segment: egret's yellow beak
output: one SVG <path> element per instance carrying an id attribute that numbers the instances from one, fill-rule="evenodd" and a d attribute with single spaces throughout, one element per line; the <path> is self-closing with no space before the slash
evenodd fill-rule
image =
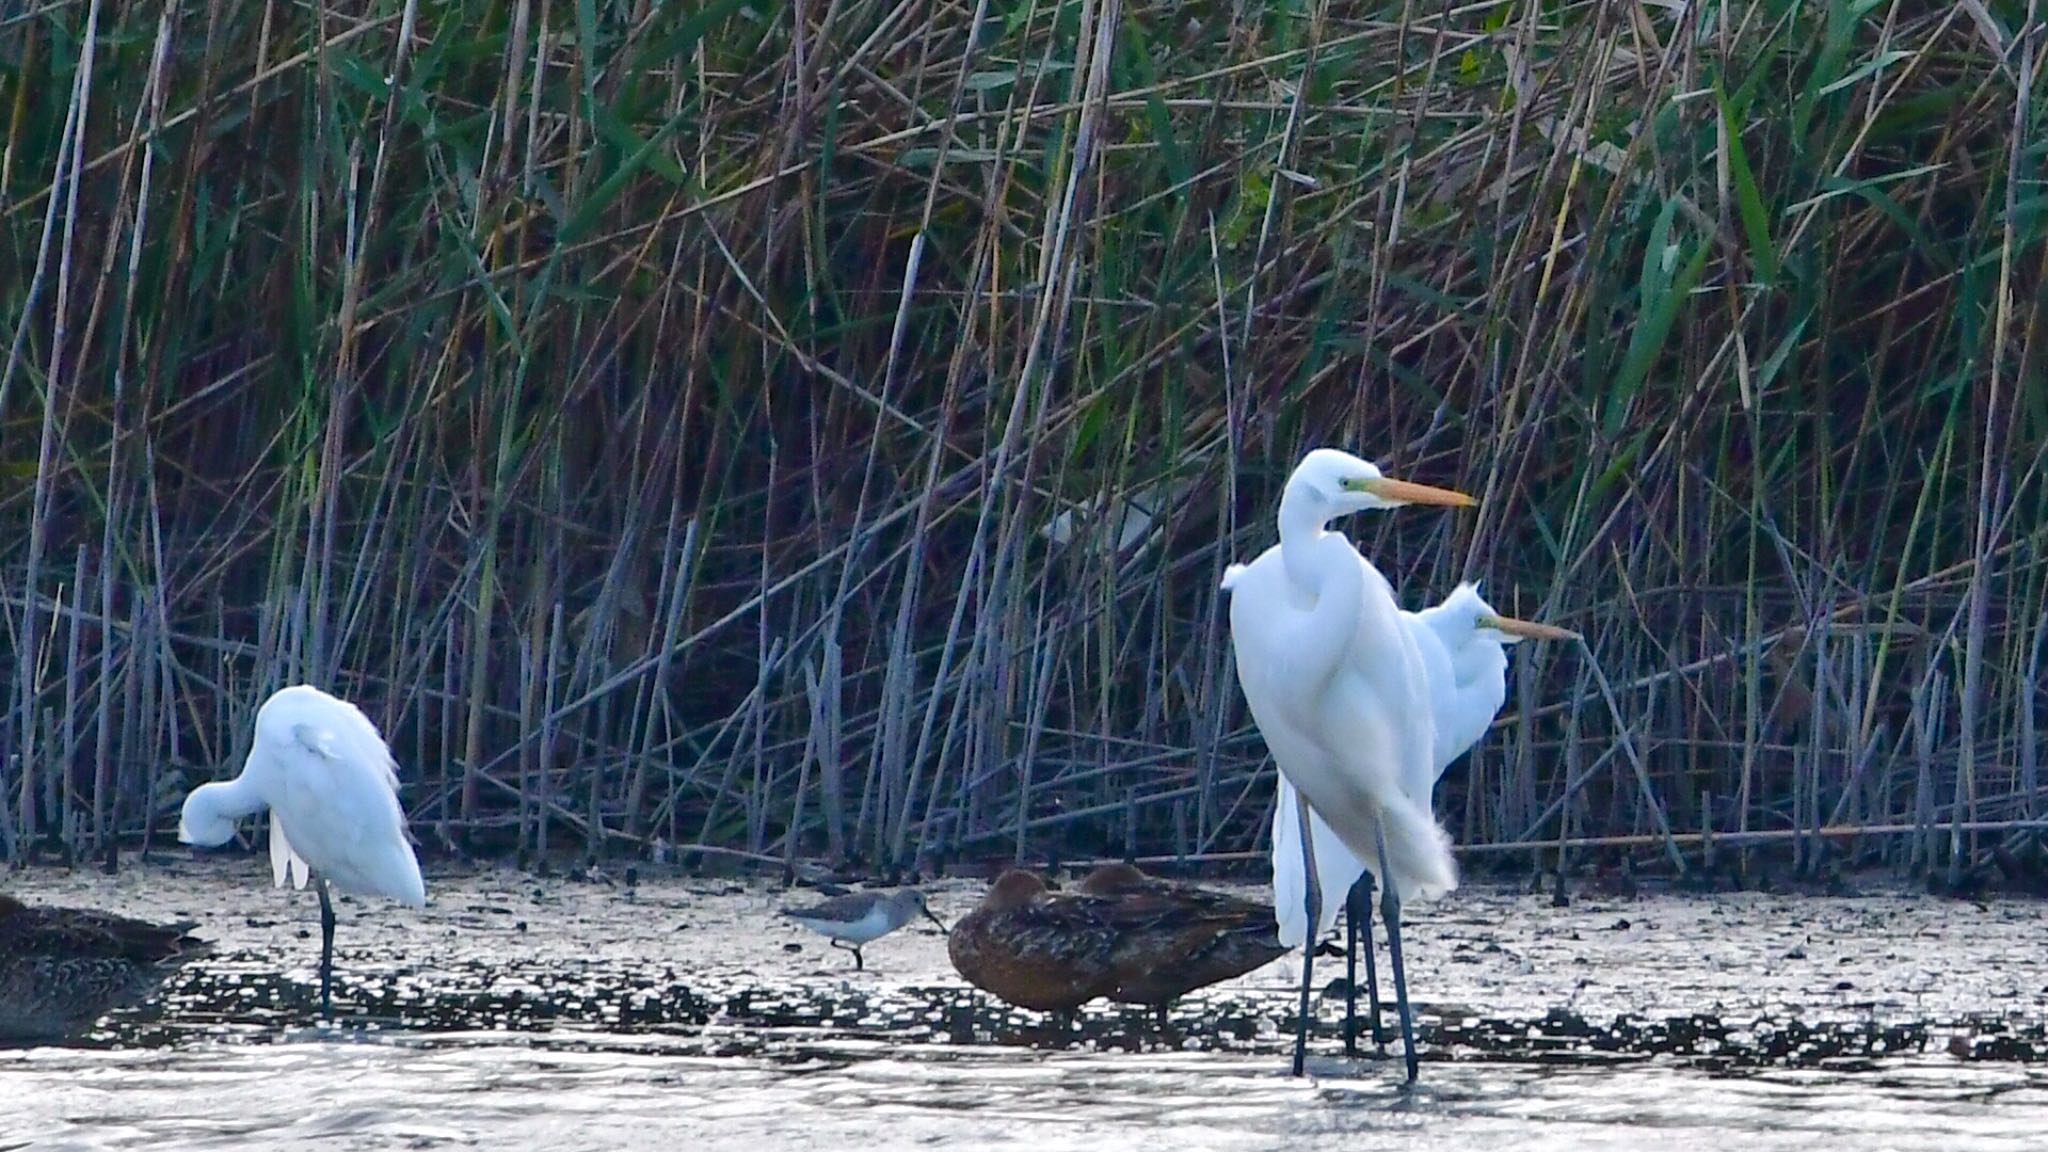
<path id="1" fill-rule="evenodd" d="M 1567 629 L 1547 624 L 1494 615 L 1478 617 L 1477 623 L 1482 626 L 1525 639 L 1552 640 L 1580 640 L 1580 634 Z"/>
<path id="2" fill-rule="evenodd" d="M 1454 490 L 1383 477 L 1347 481 L 1347 486 L 1397 503 L 1451 506 L 1476 506 L 1479 502 L 1476 498 Z"/>

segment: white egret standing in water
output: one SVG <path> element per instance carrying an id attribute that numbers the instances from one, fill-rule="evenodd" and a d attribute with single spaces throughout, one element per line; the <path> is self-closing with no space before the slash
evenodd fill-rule
<path id="1" fill-rule="evenodd" d="M 1298 464 L 1283 491 L 1278 516 L 1280 542 L 1223 581 L 1231 596 L 1231 630 L 1239 681 L 1257 725 L 1283 775 L 1355 856 L 1378 858 L 1392 966 L 1410 1082 L 1418 1072 L 1399 939 L 1401 901 L 1433 896 L 1456 888 L 1456 873 L 1448 838 L 1426 805 L 1434 779 L 1435 727 L 1423 654 L 1404 626 L 1389 583 L 1344 536 L 1324 528 L 1336 516 L 1409 504 L 1469 505 L 1477 502 L 1461 493 L 1386 478 L 1372 463 L 1333 449 L 1316 449 Z M 1294 1071 L 1304 1068 L 1311 965 L 1305 954 Z M 1321 921 L 1320 899 L 1310 886 L 1307 922 Z M 1313 845 L 1312 836 L 1302 833 L 1304 852 Z M 1318 872 L 1309 859 L 1304 874 Z"/>
<path id="2" fill-rule="evenodd" d="M 284 688 L 270 696 L 257 712 L 255 738 L 240 774 L 234 780 L 203 785 L 186 797 L 178 837 L 185 843 L 215 847 L 231 839 L 239 819 L 270 808 L 270 852 L 276 886 L 282 887 L 290 876 L 298 889 L 317 877 L 323 941 L 320 968 L 322 1013 L 329 1013 L 334 921 L 329 886 L 348 894 L 386 897 L 416 908 L 425 904 L 425 887 L 399 801 L 395 759 L 374 725 L 355 705 L 304 685 Z"/>
<path id="3" fill-rule="evenodd" d="M 1435 729 L 1433 782 L 1483 737 L 1506 698 L 1507 646 L 1525 639 L 1577 639 L 1577 633 L 1553 626 L 1501 616 L 1480 594 L 1476 583 L 1461 583 L 1440 603 L 1417 612 L 1402 611 L 1401 620 L 1423 656 Z M 1297 794 L 1284 776 L 1279 785 L 1271 852 L 1275 909 L 1281 943 L 1295 948 L 1320 937 L 1334 925 L 1340 905 L 1329 896 L 1346 892 L 1348 985 L 1345 1038 L 1347 1051 L 1354 1051 L 1355 971 L 1360 952 L 1359 935 L 1363 931 L 1370 1018 L 1375 1042 L 1382 1042 L 1370 934 L 1369 886 L 1358 882 L 1372 867 L 1372 858 L 1354 855 L 1319 816 L 1309 813 L 1321 921 L 1309 931 Z M 1431 796 L 1417 798 L 1428 807 Z"/>

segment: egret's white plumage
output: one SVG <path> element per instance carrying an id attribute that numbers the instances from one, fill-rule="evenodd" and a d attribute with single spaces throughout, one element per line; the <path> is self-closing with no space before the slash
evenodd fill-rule
<path id="1" fill-rule="evenodd" d="M 1427 809 L 1431 803 L 1434 784 L 1454 762 L 1481 739 L 1506 700 L 1507 646 L 1533 636 L 1570 635 L 1544 626 L 1502 617 L 1482 598 L 1477 583 L 1461 583 L 1441 602 L 1419 611 L 1402 611 L 1400 620 L 1421 653 L 1434 726 L 1431 789 L 1415 799 Z M 1279 785 L 1271 849 L 1275 909 L 1281 943 L 1297 948 L 1307 939 L 1303 861 L 1296 789 L 1283 777 Z M 1341 898 L 1365 871 L 1377 871 L 1370 856 L 1355 855 L 1313 811 L 1309 817 L 1322 908 L 1316 938 L 1332 928 L 1342 907 Z"/>
<path id="2" fill-rule="evenodd" d="M 323 915 L 323 1003 L 331 964 L 332 913 L 326 889 L 330 886 L 348 894 L 385 897 L 416 908 L 426 903 L 424 881 L 406 829 L 394 759 L 374 724 L 354 705 L 307 685 L 279 689 L 258 708 L 254 739 L 240 774 L 234 780 L 205 784 L 189 793 L 182 809 L 179 836 L 184 843 L 214 847 L 232 839 L 238 820 L 269 808 L 271 819 L 270 851 L 275 885 L 304 888 L 310 879 L 319 878 Z"/>
<path id="3" fill-rule="evenodd" d="M 1402 899 L 1433 896 L 1456 888 L 1456 876 L 1448 838 L 1416 796 L 1426 797 L 1434 778 L 1435 729 L 1422 652 L 1402 620 L 1390 585 L 1344 536 L 1324 529 L 1330 519 L 1356 511 L 1396 507 L 1411 502 L 1470 503 L 1467 497 L 1385 479 L 1371 463 L 1329 448 L 1307 454 L 1286 485 L 1279 512 L 1280 541 L 1248 565 L 1231 565 L 1222 584 L 1231 594 L 1230 617 L 1238 677 L 1251 712 L 1284 778 L 1299 790 L 1355 856 L 1376 854 L 1375 825 L 1384 824 L 1391 867 Z"/>
<path id="4" fill-rule="evenodd" d="M 1248 565 L 1228 569 L 1223 584 L 1231 594 L 1230 620 L 1238 677 L 1251 713 L 1283 775 L 1355 856 L 1378 859 L 1411 1081 L 1417 1071 L 1399 947 L 1400 901 L 1439 894 L 1457 886 L 1449 839 L 1426 805 L 1434 777 L 1435 727 L 1423 654 L 1404 626 L 1390 584 L 1343 535 L 1325 529 L 1335 516 L 1414 503 L 1449 505 L 1476 503 L 1461 493 L 1388 479 L 1371 463 L 1339 451 L 1317 448 L 1298 464 L 1283 491 L 1278 514 L 1279 542 Z M 1301 1030 L 1297 1037 L 1294 1070 L 1304 1068 L 1309 963 L 1305 954 Z"/>

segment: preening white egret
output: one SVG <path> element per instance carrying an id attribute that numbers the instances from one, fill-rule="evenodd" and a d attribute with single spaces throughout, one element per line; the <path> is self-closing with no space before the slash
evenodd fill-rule
<path id="1" fill-rule="evenodd" d="M 1408 504 L 1469 505 L 1477 502 L 1462 493 L 1389 479 L 1373 464 L 1341 451 L 1317 448 L 1306 456 L 1288 479 L 1278 508 L 1279 543 L 1225 577 L 1238 678 L 1254 719 L 1283 775 L 1356 857 L 1376 856 L 1410 1081 L 1417 1070 L 1400 948 L 1399 917 L 1402 900 L 1437 895 L 1457 886 L 1448 837 L 1426 806 L 1434 775 L 1435 728 L 1423 655 L 1404 626 L 1389 583 L 1342 534 L 1325 531 L 1332 517 Z M 1311 964 L 1305 951 L 1294 1071 L 1304 1068 Z M 1314 887 L 1310 887 L 1307 922 L 1322 920 Z M 1300 838 L 1305 850 L 1314 842 L 1306 832 Z"/>
<path id="2" fill-rule="evenodd" d="M 1504 617 L 1482 598 L 1476 583 L 1461 583 L 1440 603 L 1417 612 L 1402 611 L 1401 622 L 1422 653 L 1435 729 L 1432 784 L 1485 734 L 1506 698 L 1507 646 L 1525 639 L 1577 639 L 1577 633 L 1550 625 Z M 1359 933 L 1364 932 L 1371 1023 L 1376 1041 L 1380 1040 L 1377 995 L 1370 941 L 1368 888 L 1358 882 L 1372 868 L 1372 857 L 1360 858 L 1312 811 L 1307 822 L 1313 843 L 1320 922 L 1310 932 L 1306 917 L 1307 896 L 1296 789 L 1283 777 L 1279 785 L 1272 840 L 1274 903 L 1281 942 L 1293 948 L 1319 938 L 1334 925 L 1340 905 L 1331 895 L 1346 892 L 1349 985 L 1345 1036 L 1347 1051 L 1354 1051 L 1355 969 L 1360 952 Z M 1427 794 L 1417 799 L 1427 807 L 1433 798 Z"/>
<path id="3" fill-rule="evenodd" d="M 416 908 L 425 904 L 425 888 L 398 797 L 396 763 L 374 724 L 355 705 L 304 685 L 284 688 L 270 696 L 257 711 L 255 738 L 240 774 L 234 780 L 206 784 L 189 793 L 182 810 L 179 833 L 182 842 L 203 846 L 223 845 L 233 836 L 238 819 L 270 809 L 270 852 L 275 884 L 281 888 L 290 877 L 300 890 L 317 877 L 322 933 L 320 976 L 323 1015 L 329 1011 L 335 917 L 329 894 L 330 885 L 347 894 L 386 897 Z"/>

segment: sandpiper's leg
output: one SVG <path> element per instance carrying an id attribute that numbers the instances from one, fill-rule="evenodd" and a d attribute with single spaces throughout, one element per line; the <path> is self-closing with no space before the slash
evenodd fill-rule
<path id="1" fill-rule="evenodd" d="M 1408 1084 L 1417 1080 L 1418 1066 L 1410 1005 L 1406 987 L 1400 932 L 1400 916 L 1401 906 L 1396 886 L 1392 882 L 1382 885 L 1381 909 L 1388 936 L 1391 966 L 1404 1049 Z M 1376 825 L 1375 835 L 1382 876 L 1390 875 L 1383 827 Z"/>
<path id="2" fill-rule="evenodd" d="M 1321 897 L 1314 853 L 1310 809 L 1305 797 L 1298 797 L 1297 812 L 1304 865 L 1306 922 L 1297 1034 L 1291 1073 L 1298 1076 L 1304 1074 L 1306 1041 L 1311 1019 L 1311 975 L 1321 913 Z"/>
<path id="3" fill-rule="evenodd" d="M 321 913 L 322 947 L 320 970 L 321 1008 L 323 1016 L 331 1016 L 331 980 L 333 941 L 336 919 L 331 903 L 328 882 L 323 878 L 318 878 L 317 885 Z"/>
<path id="4" fill-rule="evenodd" d="M 1163 1002 L 1154 1006 L 1154 1017 L 1157 1028 L 1162 1032 L 1166 1031 L 1169 1026 L 1168 1005 Z"/>
<path id="5" fill-rule="evenodd" d="M 833 938 L 828 941 L 832 947 L 850 951 L 856 962 L 856 970 L 863 970 L 864 966 L 860 945 Z"/>

